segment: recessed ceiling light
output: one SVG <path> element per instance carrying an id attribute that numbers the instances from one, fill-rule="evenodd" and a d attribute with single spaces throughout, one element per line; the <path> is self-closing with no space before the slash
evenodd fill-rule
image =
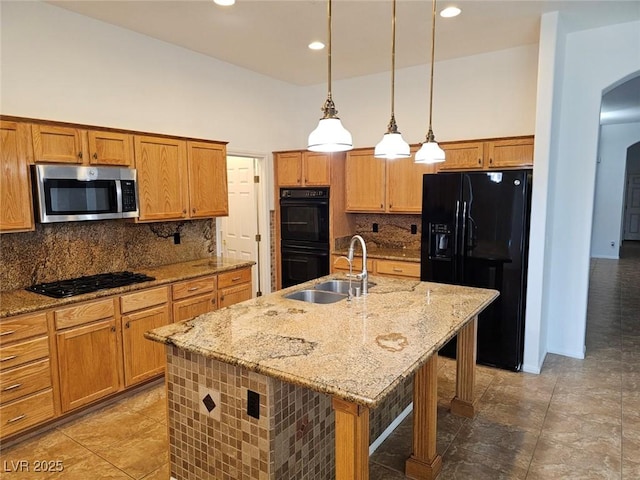
<path id="1" fill-rule="evenodd" d="M 440 16 L 446 18 L 454 17 L 457 16 L 461 13 L 461 9 L 457 7 L 453 6 L 451 6 L 444 9 L 440 12 Z"/>
<path id="2" fill-rule="evenodd" d="M 309 49 L 316 50 L 321 50 L 325 47 L 324 43 L 323 43 L 319 41 L 313 41 L 315 42 L 311 42 L 308 46 Z"/>
<path id="3" fill-rule="evenodd" d="M 214 0 L 214 3 L 221 6 L 230 6 L 235 4 L 235 0 Z"/>

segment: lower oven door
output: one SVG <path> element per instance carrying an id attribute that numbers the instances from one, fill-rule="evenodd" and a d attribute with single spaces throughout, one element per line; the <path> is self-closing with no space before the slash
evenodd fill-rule
<path id="1" fill-rule="evenodd" d="M 329 274 L 329 249 L 325 247 L 319 247 L 295 245 L 283 245 L 281 249 L 282 279 L 282 288 L 284 288 L 302 283 Z"/>

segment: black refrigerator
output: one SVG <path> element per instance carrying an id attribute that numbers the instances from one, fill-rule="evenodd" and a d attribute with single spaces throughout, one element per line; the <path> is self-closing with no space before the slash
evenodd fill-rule
<path id="1" fill-rule="evenodd" d="M 512 170 L 468 173 L 441 173 L 434 175 L 424 175 L 423 182 L 421 257 L 421 280 L 495 289 L 501 294 L 478 318 L 478 338 L 477 363 L 517 371 L 521 369 L 523 357 L 526 286 L 532 175 L 530 170 Z M 441 349 L 440 354 L 455 358 L 456 342 L 455 338 Z"/>

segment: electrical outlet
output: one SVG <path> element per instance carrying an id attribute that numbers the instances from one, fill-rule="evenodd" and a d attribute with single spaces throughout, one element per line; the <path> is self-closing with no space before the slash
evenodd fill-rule
<path id="1" fill-rule="evenodd" d="M 376 233 L 380 230 L 379 229 L 378 223 L 373 223 L 372 227 L 372 231 Z"/>
<path id="2" fill-rule="evenodd" d="M 180 234 L 181 233 L 177 232 L 173 234 L 173 240 L 176 245 L 181 243 L 181 239 Z"/>
<path id="3" fill-rule="evenodd" d="M 613 249 L 615 246 L 615 241 L 611 241 L 610 244 L 610 245 Z"/>
<path id="4" fill-rule="evenodd" d="M 412 223 L 410 227 L 411 229 L 411 234 L 417 234 L 417 225 L 413 224 Z"/>

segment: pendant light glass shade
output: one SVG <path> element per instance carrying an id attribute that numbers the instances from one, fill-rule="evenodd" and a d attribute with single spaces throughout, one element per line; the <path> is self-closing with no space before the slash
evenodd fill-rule
<path id="1" fill-rule="evenodd" d="M 435 30 L 436 8 L 436 0 L 432 1 L 432 22 L 431 55 L 430 87 L 429 108 L 429 124 L 427 136 L 425 141 L 415 155 L 415 163 L 424 163 L 431 164 L 445 161 L 445 152 L 439 146 L 436 141 L 432 128 L 433 94 L 434 62 L 435 64 Z"/>
<path id="2" fill-rule="evenodd" d="M 396 0 L 393 0 L 392 15 L 392 38 L 391 71 L 391 117 L 387 131 L 383 136 L 382 140 L 377 144 L 374 150 L 374 156 L 378 158 L 393 159 L 410 157 L 410 146 L 402 137 L 401 133 L 398 131 L 394 111 L 395 74 L 395 58 L 396 18 Z"/>
<path id="3" fill-rule="evenodd" d="M 345 129 L 337 115 L 337 111 L 332 98 L 331 85 L 331 60 L 332 44 L 331 39 L 332 27 L 332 1 L 328 0 L 328 91 L 327 98 L 322 109 L 324 113 L 316 129 L 311 132 L 308 138 L 308 150 L 318 152 L 338 152 L 351 150 L 353 147 L 352 137 L 349 131 Z"/>

